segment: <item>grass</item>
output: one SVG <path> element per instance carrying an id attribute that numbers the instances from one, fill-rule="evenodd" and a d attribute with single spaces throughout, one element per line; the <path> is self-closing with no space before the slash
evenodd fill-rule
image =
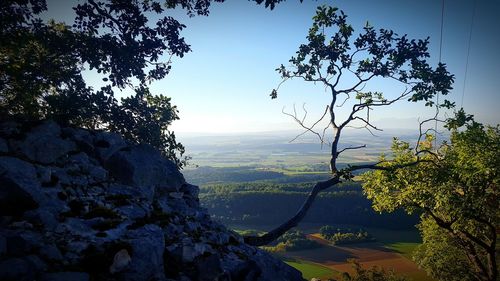
<path id="1" fill-rule="evenodd" d="M 317 264 L 298 259 L 293 260 L 284 260 L 284 262 L 300 271 L 305 279 L 309 280 L 312 278 L 331 278 L 335 277 L 338 273 L 330 268 Z"/>
<path id="2" fill-rule="evenodd" d="M 410 260 L 412 259 L 412 255 L 415 249 L 419 244 L 420 243 L 404 242 L 399 242 L 395 243 L 385 244 L 385 247 L 395 251 L 399 253 L 405 257 Z"/>

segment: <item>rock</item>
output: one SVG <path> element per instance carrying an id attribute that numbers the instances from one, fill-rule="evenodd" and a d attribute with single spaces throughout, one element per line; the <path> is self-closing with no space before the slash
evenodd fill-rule
<path id="1" fill-rule="evenodd" d="M 123 184 L 135 186 L 139 187 L 154 186 L 160 195 L 169 192 L 174 192 L 178 191 L 185 181 L 182 175 L 178 170 L 175 164 L 161 156 L 159 151 L 148 145 L 136 145 L 124 150 L 119 151 L 112 155 L 105 164 L 113 177 Z"/>
<path id="2" fill-rule="evenodd" d="M 37 209 L 28 211 L 24 214 L 28 221 L 29 221 L 33 224 L 37 224 L 43 226 L 43 228 L 49 231 L 50 231 L 54 230 L 59 223 L 56 218 L 53 212 L 54 211 L 50 211 L 50 208 L 39 208 Z"/>
<path id="3" fill-rule="evenodd" d="M 198 274 L 197 280 L 201 281 L 205 281 L 220 280 L 219 278 L 225 274 L 221 266 L 220 262 L 220 258 L 216 255 L 211 255 L 202 258 L 197 262 L 196 266 Z"/>
<path id="4" fill-rule="evenodd" d="M 2 235 L 0 233 L 0 258 L 7 254 L 7 249 L 6 238 Z"/>
<path id="5" fill-rule="evenodd" d="M 113 264 L 111 265 L 109 270 L 111 274 L 122 271 L 130 262 L 131 261 L 131 257 L 126 249 L 122 249 L 116 253 L 113 259 Z"/>
<path id="6" fill-rule="evenodd" d="M 135 230 L 130 231 L 127 235 L 129 239 L 126 241 L 132 246 L 131 260 L 129 264 L 121 273 L 123 280 L 140 280 L 165 279 L 164 272 L 164 267 L 163 254 L 165 247 L 165 243 L 163 233 L 161 228 L 155 225 L 149 224 Z"/>
<path id="7" fill-rule="evenodd" d="M 4 137 L 12 137 L 18 134 L 20 134 L 21 131 L 20 128 L 21 127 L 19 123 L 11 121 L 7 121 L 5 122 L 1 122 L 0 125 L 0 135 Z"/>
<path id="8" fill-rule="evenodd" d="M 112 183 L 107 187 L 106 191 L 109 195 L 114 196 L 126 196 L 132 198 L 150 198 L 151 194 L 150 195 L 151 191 L 147 189 L 142 189 L 130 186 L 131 185 L 126 185 L 114 183 Z"/>
<path id="9" fill-rule="evenodd" d="M 159 151 L 147 145 L 131 145 L 117 134 L 62 127 L 48 120 L 35 128 L 15 123 L 8 126 L 0 121 L 0 280 L 43 280 L 50 281 L 73 280 L 81 281 L 96 280 L 133 281 L 248 280 L 302 280 L 299 272 L 261 250 L 244 244 L 242 238 L 211 219 L 210 215 L 199 205 L 198 186 L 187 184 L 174 163 L 164 158 Z"/>
<path id="10" fill-rule="evenodd" d="M 40 187 L 40 183 L 38 182 L 34 166 L 24 161 L 11 157 L 0 157 L 0 215 L 11 215 L 20 214 L 27 210 L 33 209 L 44 203 L 45 199 Z"/>
<path id="11" fill-rule="evenodd" d="M 184 184 L 181 189 L 181 191 L 193 198 L 196 198 L 197 200 L 199 193 L 199 187 L 195 185 L 188 184 Z"/>
<path id="12" fill-rule="evenodd" d="M 261 271 L 261 276 L 259 280 L 287 281 L 292 280 L 302 280 L 302 274 L 297 270 L 287 265 L 273 257 L 269 254 L 262 251 L 256 250 L 254 254 L 250 256 L 250 260 L 252 260 Z"/>
<path id="13" fill-rule="evenodd" d="M 127 147 L 127 144 L 119 134 L 108 132 L 99 132 L 95 135 L 93 146 L 97 153 L 98 159 L 104 162 L 110 158 L 113 154 L 122 149 Z"/>
<path id="14" fill-rule="evenodd" d="M 7 153 L 9 150 L 8 145 L 5 139 L 1 138 L 0 139 L 0 153 Z"/>
<path id="15" fill-rule="evenodd" d="M 41 280 L 42 281 L 89 281 L 90 277 L 88 273 L 82 272 L 56 272 L 54 273 L 46 273 L 42 275 Z"/>
<path id="16" fill-rule="evenodd" d="M 225 245 L 229 243 L 229 235 L 225 233 L 223 233 L 212 231 L 207 231 L 204 236 L 207 241 L 218 245 Z"/>
<path id="17" fill-rule="evenodd" d="M 184 226 L 184 231 L 187 233 L 193 232 L 201 230 L 201 224 L 199 222 L 195 222 L 187 221 Z"/>
<path id="18" fill-rule="evenodd" d="M 184 194 L 181 192 L 171 192 L 167 194 L 170 195 L 168 196 L 176 199 L 182 199 L 182 198 Z"/>
<path id="19" fill-rule="evenodd" d="M 37 166 L 36 169 L 37 176 L 39 179 L 39 180 L 43 186 L 53 186 L 57 183 L 51 181 L 53 181 L 52 173 L 52 169 L 44 166 Z"/>
<path id="20" fill-rule="evenodd" d="M 148 210 L 135 205 L 128 205 L 126 206 L 121 206 L 117 208 L 117 211 L 122 215 L 132 220 L 134 220 L 148 216 L 149 214 Z"/>
<path id="21" fill-rule="evenodd" d="M 82 219 L 78 218 L 67 218 L 65 222 L 63 223 L 58 224 L 55 230 L 53 230 L 57 233 L 63 234 L 65 233 L 81 237 L 91 237 L 93 232 L 94 232 L 90 227 L 89 225 L 85 223 Z"/>
<path id="22" fill-rule="evenodd" d="M 59 138 L 60 132 L 60 128 L 54 121 L 48 121 L 35 128 L 27 134 L 26 138 L 23 141 L 15 143 L 14 147 L 17 152 L 31 160 L 39 163 L 46 164 L 54 163 L 59 157 L 66 155 L 71 151 L 75 150 L 77 146 L 73 142 Z"/>
<path id="23" fill-rule="evenodd" d="M 262 280 L 275 281 L 272 279 L 266 279 L 262 278 L 262 271 L 257 265 L 254 261 L 244 261 L 246 262 L 242 262 L 238 263 L 236 267 L 230 270 L 231 274 L 231 279 L 233 280 L 252 281 Z"/>
<path id="24" fill-rule="evenodd" d="M 213 252 L 213 251 L 212 247 L 207 244 L 203 243 L 197 243 L 193 245 L 184 245 L 182 249 L 182 260 L 185 262 L 191 262 L 198 257 L 204 254 L 205 253 L 209 253 Z"/>
<path id="25" fill-rule="evenodd" d="M 0 262 L 0 280 L 5 281 L 29 281 L 34 280 L 35 275 L 35 271 L 32 265 L 27 261 L 23 259 L 19 258 L 12 258 Z"/>
<path id="26" fill-rule="evenodd" d="M 40 256 L 50 261 L 61 261 L 63 258 L 62 254 L 58 248 L 55 244 L 48 244 L 46 245 L 45 245 L 39 250 Z"/>
<path id="27" fill-rule="evenodd" d="M 158 205 L 163 213 L 170 213 L 172 212 L 172 208 L 169 205 L 169 203 L 168 198 L 159 198 L 157 201 Z"/>
<path id="28" fill-rule="evenodd" d="M 45 271 L 47 268 L 47 264 L 38 257 L 39 256 L 33 255 L 29 255 L 25 257 L 24 256 L 23 260 L 27 261 L 33 271 L 38 272 Z"/>
<path id="29" fill-rule="evenodd" d="M 6 235 L 7 253 L 11 256 L 15 256 L 17 257 L 26 255 L 30 253 L 37 247 L 41 244 L 41 237 L 38 233 L 30 232 L 17 233 L 13 232 L 15 233 L 11 235 Z"/>
<path id="30" fill-rule="evenodd" d="M 94 152 L 93 137 L 91 134 L 88 130 L 71 128 L 63 128 L 62 131 L 62 135 L 66 136 L 70 139 L 76 144 L 79 149 L 86 153 L 90 154 Z"/>
<path id="31" fill-rule="evenodd" d="M 97 166 L 90 166 L 88 172 L 89 175 L 94 181 L 99 182 L 105 181 L 108 177 L 108 171 L 101 167 Z"/>

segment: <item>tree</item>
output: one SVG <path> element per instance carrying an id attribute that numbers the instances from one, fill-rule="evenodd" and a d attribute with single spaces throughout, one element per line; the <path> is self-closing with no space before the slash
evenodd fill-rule
<path id="1" fill-rule="evenodd" d="M 342 273 L 340 281 L 406 281 L 408 280 L 404 277 L 396 275 L 396 273 L 392 271 L 387 272 L 383 269 L 375 266 L 369 269 L 363 269 L 359 263 L 355 260 L 350 259 L 349 261 L 354 269 L 354 274 Z"/>
<path id="2" fill-rule="evenodd" d="M 0 57 L 0 112 L 3 118 L 34 120 L 50 118 L 65 124 L 95 129 L 104 129 L 122 133 L 131 140 L 148 143 L 158 148 L 181 167 L 184 163 L 184 148 L 167 129 L 171 122 L 178 119 L 176 107 L 170 104 L 170 99 L 163 96 L 153 98 L 147 87 L 148 83 L 165 77 L 171 68 L 170 61 L 162 62 L 162 54 L 181 57 L 191 49 L 179 33 L 185 26 L 169 16 L 160 17 L 155 25 L 150 25 L 148 19 L 151 14 L 161 14 L 165 9 L 157 1 L 99 1 L 89 0 L 75 6 L 76 18 L 72 26 L 50 20 L 45 23 L 39 16 L 48 8 L 44 0 L 27 0 L 21 1 L 7 0 L 0 3 Z M 166 1 L 166 9 L 181 5 L 190 14 L 207 14 L 210 1 Z M 96 91 L 85 83 L 82 73 L 86 68 L 97 71 L 108 84 Z M 114 97 L 114 91 L 122 90 L 126 87 L 132 88 L 136 95 L 123 99 L 120 104 Z M 132 79 L 138 80 L 134 85 Z"/>
<path id="3" fill-rule="evenodd" d="M 439 280 L 498 280 L 497 249 L 496 250 L 497 232 L 500 227 L 499 189 L 500 177 L 498 170 L 500 166 L 500 127 L 486 127 L 469 119 L 465 130 L 457 130 L 456 120 L 449 124 L 452 129 L 450 143 L 446 143 L 434 154 L 428 154 L 424 157 L 430 161 L 390 172 L 381 170 L 367 173 L 363 177 L 364 183 L 363 187 L 368 197 L 373 200 L 374 208 L 379 211 L 391 211 L 401 208 L 409 212 L 421 212 L 421 221 L 418 227 L 423 238 L 423 244 L 417 248 L 414 260 L 432 276 Z M 394 161 L 383 166 L 399 165 L 415 161 L 415 151 L 405 142 L 395 140 L 392 149 Z M 432 139 L 420 143 L 421 149 L 431 149 Z M 459 115 L 465 116 L 462 110 Z"/>
<path id="4" fill-rule="evenodd" d="M 339 155 L 348 150 L 359 149 L 366 146 L 340 148 L 340 142 L 343 130 L 350 126 L 357 125 L 370 130 L 380 130 L 370 120 L 371 110 L 388 107 L 397 102 L 404 100 L 415 102 L 424 101 L 426 106 L 434 106 L 450 108 L 454 105 L 446 100 L 441 104 L 434 104 L 433 99 L 437 94 L 448 95 L 454 79 L 453 75 L 449 74 L 444 64 L 440 63 L 433 69 L 426 60 L 429 56 L 428 47 L 429 40 L 409 40 L 406 35 L 400 36 L 390 30 L 384 29 L 376 30 L 367 23 L 362 32 L 357 37 L 353 36 L 353 28 L 347 21 L 347 16 L 336 8 L 321 6 L 317 10 L 307 36 L 307 43 L 300 45 L 296 55 L 289 60 L 290 66 L 281 65 L 277 70 L 282 79 L 277 88 L 272 90 L 270 98 L 277 99 L 280 86 L 289 79 L 298 79 L 311 83 L 323 85 L 331 97 L 330 103 L 319 120 L 306 125 L 306 116 L 300 117 L 295 113 L 289 114 L 305 131 L 301 134 L 314 133 L 321 143 L 327 143 L 331 146 L 330 157 L 330 165 L 331 175 L 330 179 L 316 183 L 304 203 L 295 215 L 281 225 L 260 237 L 249 236 L 245 238 L 248 244 L 263 245 L 272 241 L 300 222 L 314 201 L 318 193 L 343 181 L 351 179 L 354 171 L 366 169 L 386 170 L 415 165 L 421 160 L 388 167 L 383 165 L 387 160 L 367 165 L 351 165 L 344 169 L 338 169 L 337 162 Z M 398 82 L 402 88 L 400 92 L 389 94 L 373 91 L 363 91 L 366 84 L 377 79 L 386 79 Z M 342 120 L 337 116 L 336 106 L 346 106 L 351 102 L 352 108 L 346 119 Z M 323 129 L 317 129 L 319 123 L 326 118 L 327 126 Z M 333 135 L 331 142 L 327 141 L 325 134 L 328 129 Z M 353 79 L 354 83 L 346 88 L 344 84 Z"/>
<path id="5" fill-rule="evenodd" d="M 171 57 L 182 57 L 192 49 L 180 33 L 186 26 L 170 16 L 164 15 L 168 9 L 183 9 L 189 16 L 208 15 L 211 4 L 222 0 L 166 0 L 162 1 L 146 0 L 82 0 L 73 8 L 76 14 L 75 22 L 71 26 L 54 20 L 44 21 L 40 17 L 47 8 L 46 0 L 6 0 L 0 2 L 0 115 L 2 119 L 13 118 L 31 121 L 50 118 L 62 123 L 93 129 L 101 129 L 119 132 L 134 141 L 148 143 L 158 148 L 181 167 L 185 164 L 184 147 L 176 141 L 174 133 L 168 130 L 172 122 L 178 119 L 177 110 L 166 96 L 155 96 L 147 89 L 150 83 L 165 77 L 171 69 Z M 101 74 L 107 85 L 97 90 L 86 84 L 82 74 L 83 70 L 93 70 Z M 119 101 L 114 96 L 115 91 L 130 88 L 135 94 Z M 282 0 L 254 0 L 272 9 Z"/>

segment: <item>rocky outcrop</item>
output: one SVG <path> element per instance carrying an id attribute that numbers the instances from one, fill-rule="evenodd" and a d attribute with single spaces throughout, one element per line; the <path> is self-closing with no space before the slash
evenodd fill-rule
<path id="1" fill-rule="evenodd" d="M 62 128 L 53 122 L 47 121 L 36 125 L 29 125 L 12 122 L 0 122 L 0 280 L 41 280 L 48 281 L 71 280 L 85 281 L 94 280 L 302 280 L 299 272 L 259 249 L 246 245 L 240 236 L 211 220 L 209 214 L 199 206 L 197 187 L 187 183 L 174 164 L 150 146 L 128 143 L 117 134 L 72 128 Z"/>

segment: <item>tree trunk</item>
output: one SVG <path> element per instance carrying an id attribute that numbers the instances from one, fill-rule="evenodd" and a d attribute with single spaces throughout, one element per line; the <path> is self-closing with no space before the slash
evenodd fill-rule
<path id="1" fill-rule="evenodd" d="M 254 246 L 261 246 L 266 245 L 277 239 L 279 237 L 292 228 L 298 225 L 298 224 L 304 217 L 314 201 L 316 197 L 319 192 L 335 185 L 340 182 L 339 176 L 335 176 L 325 181 L 317 182 L 299 210 L 294 216 L 276 228 L 261 236 L 245 236 L 244 241 L 248 244 Z"/>

